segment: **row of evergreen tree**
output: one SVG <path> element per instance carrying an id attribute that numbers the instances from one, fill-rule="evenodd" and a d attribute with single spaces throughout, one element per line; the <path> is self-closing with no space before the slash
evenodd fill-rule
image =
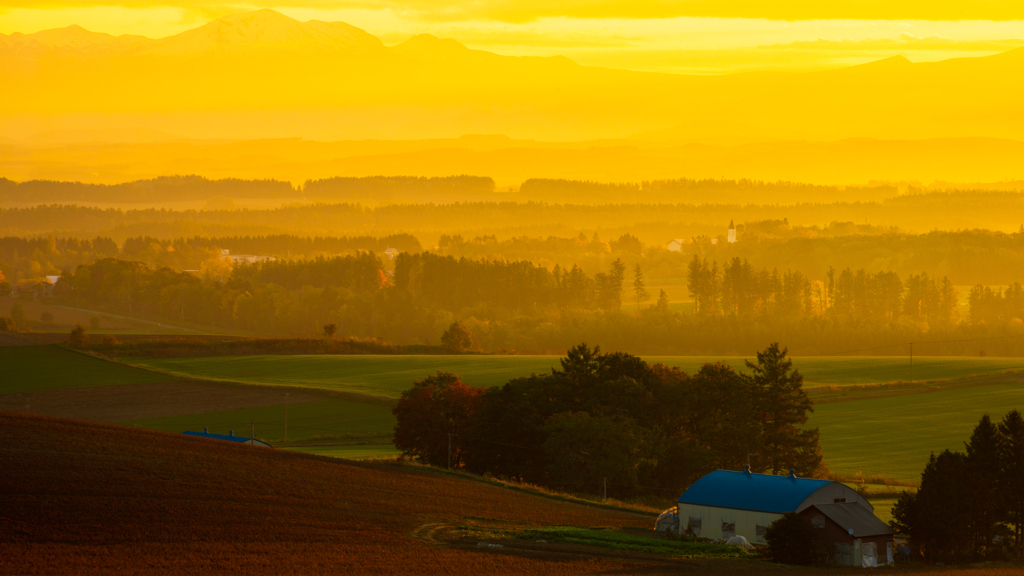
<path id="1" fill-rule="evenodd" d="M 794 469 L 803 476 L 827 477 L 816 429 L 803 429 L 812 406 L 785 350 L 775 343 L 757 355 L 757 363 L 746 362 L 750 374 L 743 374 L 723 364 L 706 364 L 694 375 L 623 353 L 604 354 L 583 344 L 572 348 L 550 374 L 535 374 L 484 390 L 462 382 L 457 375 L 443 372 L 414 382 L 395 406 L 395 445 L 407 455 L 436 466 L 446 466 L 539 484 L 570 492 L 603 493 L 622 498 L 648 493 L 674 497 L 699 477 L 717 468 L 739 469 L 756 453 L 752 468 L 773 474 Z"/>
<path id="2" fill-rule="evenodd" d="M 960 320 L 958 292 L 948 278 L 936 279 L 925 273 L 908 275 L 904 282 L 895 272 L 868 273 L 864 269 L 855 271 L 848 268 L 838 273 L 832 267 L 828 270 L 825 281 L 812 282 L 800 272 L 789 270 L 780 274 L 778 270 L 757 269 L 746 260 L 735 257 L 728 261 L 720 273 L 717 263 L 695 255 L 687 267 L 687 286 L 694 300 L 694 313 L 703 316 L 721 314 L 745 317 L 789 317 L 819 315 L 858 319 L 869 322 L 893 322 L 901 319 L 943 326 L 953 325 Z M 976 302 L 987 305 L 986 299 L 972 299 L 972 313 Z M 1008 307 L 1014 311 L 1021 308 Z"/>
<path id="3" fill-rule="evenodd" d="M 932 454 L 922 474 L 920 489 L 915 493 L 905 492 L 894 507 L 892 526 L 898 533 L 910 535 L 910 545 L 927 559 L 940 561 L 1002 560 L 1008 551 L 1018 558 L 1024 556 L 1024 419 L 1019 411 L 1013 409 L 997 424 L 987 414 L 982 417 L 965 446 L 964 452 L 946 450 L 938 455 Z"/>

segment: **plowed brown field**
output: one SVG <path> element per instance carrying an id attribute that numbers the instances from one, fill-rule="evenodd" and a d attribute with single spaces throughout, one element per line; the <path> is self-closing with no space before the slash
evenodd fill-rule
<path id="1" fill-rule="evenodd" d="M 675 572 L 728 574 L 733 572 L 787 574 L 794 570 L 755 562 L 663 561 L 590 555 L 584 550 L 491 550 L 444 544 L 422 537 L 425 525 L 477 521 L 586 526 L 651 526 L 650 517 L 558 501 L 421 469 L 383 464 L 363 464 L 116 426 L 0 412 L 0 574 L 532 574 L 647 574 Z M 999 568 L 949 572 L 974 576 L 1000 576 L 1011 572 Z M 800 575 L 817 571 L 795 570 Z"/>

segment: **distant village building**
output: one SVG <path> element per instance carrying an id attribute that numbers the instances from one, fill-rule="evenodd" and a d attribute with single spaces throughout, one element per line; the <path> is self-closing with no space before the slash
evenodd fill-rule
<path id="1" fill-rule="evenodd" d="M 667 248 L 670 251 L 677 252 L 681 252 L 684 241 L 683 239 L 674 239 L 668 243 Z"/>
<path id="2" fill-rule="evenodd" d="M 400 252 L 400 251 L 392 247 L 388 247 L 384 252 L 384 254 L 388 256 L 391 260 L 394 260 Z"/>
<path id="3" fill-rule="evenodd" d="M 228 249 L 222 249 L 221 254 L 222 258 L 228 258 L 234 263 L 256 263 L 265 261 L 269 261 L 271 262 L 276 261 L 276 258 L 267 256 L 249 255 L 232 255 Z"/>
<path id="4" fill-rule="evenodd" d="M 728 236 L 727 240 L 730 244 L 736 242 L 736 230 L 733 222 L 731 219 L 728 231 Z"/>
<path id="5" fill-rule="evenodd" d="M 14 296 L 18 296 L 28 294 L 36 298 L 53 295 L 54 284 L 59 280 L 60 276 L 47 276 L 44 281 L 34 280 L 23 280 L 13 285 L 11 293 Z"/>
<path id="6" fill-rule="evenodd" d="M 820 532 L 840 564 L 855 566 L 872 567 L 893 563 L 893 530 L 874 515 L 872 505 L 853 489 L 839 482 L 796 477 L 792 472 L 789 476 L 780 476 L 750 473 L 749 468 L 742 472 L 719 470 L 706 475 L 690 486 L 678 500 L 677 512 L 679 529 L 687 529 L 704 538 L 721 539 L 742 536 L 754 544 L 766 544 L 764 536 L 770 524 L 786 513 L 794 511 Z"/>

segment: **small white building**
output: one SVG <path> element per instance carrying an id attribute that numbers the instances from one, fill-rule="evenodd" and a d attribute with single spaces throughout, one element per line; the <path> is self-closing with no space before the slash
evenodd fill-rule
<path id="1" fill-rule="evenodd" d="M 230 259 L 234 263 L 249 263 L 249 264 L 267 261 L 271 262 L 276 261 L 276 258 L 267 256 L 251 255 L 232 255 L 228 249 L 222 249 L 221 252 L 222 258 Z"/>
<path id="2" fill-rule="evenodd" d="M 736 230 L 733 221 L 730 221 L 728 232 L 727 240 L 730 244 L 736 242 Z"/>
<path id="3" fill-rule="evenodd" d="M 391 260 L 394 260 L 400 252 L 400 251 L 392 247 L 388 247 L 384 252 L 384 254 L 388 256 Z"/>
<path id="4" fill-rule="evenodd" d="M 683 239 L 674 239 L 668 243 L 667 248 L 669 251 L 676 252 L 681 252 L 684 241 Z"/>

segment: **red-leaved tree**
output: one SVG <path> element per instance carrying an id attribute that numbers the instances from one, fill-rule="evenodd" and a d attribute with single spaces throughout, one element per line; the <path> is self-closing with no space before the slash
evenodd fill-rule
<path id="1" fill-rule="evenodd" d="M 460 437 L 468 433 L 474 415 L 480 405 L 484 389 L 470 387 L 461 382 L 459 376 L 448 372 L 439 371 L 435 374 L 413 382 L 412 388 L 404 391 L 393 412 L 397 420 L 394 439 L 395 446 L 406 455 L 435 466 L 448 466 L 449 440 L 451 443 L 451 464 L 453 468 L 462 466 L 462 454 Z"/>

